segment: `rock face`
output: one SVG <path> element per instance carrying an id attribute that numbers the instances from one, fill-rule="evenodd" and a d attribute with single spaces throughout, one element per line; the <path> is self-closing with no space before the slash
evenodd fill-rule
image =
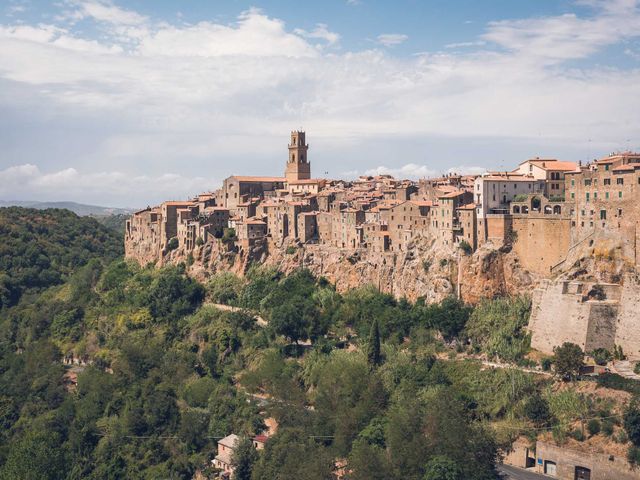
<path id="1" fill-rule="evenodd" d="M 220 271 L 229 271 L 241 276 L 245 274 L 252 264 L 272 266 L 286 273 L 302 267 L 309 269 L 314 275 L 323 276 L 336 285 L 337 290 L 342 292 L 368 284 L 374 285 L 381 291 L 389 293 L 398 298 L 404 297 L 412 301 L 422 297 L 427 302 L 438 302 L 450 295 L 457 295 L 467 303 L 476 303 L 482 299 L 511 294 L 516 294 L 530 289 L 536 277 L 521 268 L 515 254 L 508 249 L 498 249 L 488 243 L 471 255 L 464 255 L 461 251 L 441 250 L 431 238 L 420 237 L 414 240 L 405 251 L 380 253 L 364 249 L 342 249 L 325 245 L 312 244 L 257 242 L 252 246 L 244 248 L 232 243 L 226 244 L 220 241 L 199 246 L 189 254 L 178 249 L 163 256 L 159 264 L 187 263 L 191 274 L 202 280 Z"/>

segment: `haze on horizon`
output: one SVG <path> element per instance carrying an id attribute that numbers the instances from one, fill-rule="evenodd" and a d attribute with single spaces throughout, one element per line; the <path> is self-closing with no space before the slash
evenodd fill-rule
<path id="1" fill-rule="evenodd" d="M 325 2 L 188 2 L 151 1 L 67 0 L 60 1 L 8 0 L 0 10 L 0 200 L 64 200 L 123 207 L 141 206 L 214 189 L 231 173 L 282 175 L 290 129 L 306 129 L 313 174 L 336 178 L 383 172 L 411 179 L 451 171 L 470 172 L 509 167 L 534 156 L 586 161 L 619 150 L 640 150 L 640 0 L 554 0 L 547 2 L 513 2 L 505 0 L 400 1 L 336 0 Z"/>

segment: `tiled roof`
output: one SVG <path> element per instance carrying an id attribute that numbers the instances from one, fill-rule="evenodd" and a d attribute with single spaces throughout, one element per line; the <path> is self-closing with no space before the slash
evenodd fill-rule
<path id="1" fill-rule="evenodd" d="M 239 437 L 235 434 L 231 434 L 219 440 L 218 443 L 224 445 L 224 446 L 232 449 L 236 446 L 239 441 Z"/>
<path id="2" fill-rule="evenodd" d="M 568 161 L 559 161 L 554 159 L 546 160 L 538 159 L 530 160 L 530 162 L 545 170 L 552 171 L 571 171 L 576 170 L 578 166 L 577 163 Z"/>

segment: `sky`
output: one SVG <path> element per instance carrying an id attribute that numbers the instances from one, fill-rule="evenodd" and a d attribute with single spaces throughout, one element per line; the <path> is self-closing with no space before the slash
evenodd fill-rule
<path id="1" fill-rule="evenodd" d="M 290 130 L 306 130 L 313 175 L 318 177 L 349 178 L 381 172 L 412 179 L 449 172 L 469 173 L 511 168 L 533 156 L 585 162 L 621 150 L 640 150 L 640 0 L 325 0 L 316 2 L 217 0 L 1 0 L 0 5 L 0 200 L 74 201 L 118 207 L 140 207 L 216 189 L 229 174 L 283 175 Z"/>

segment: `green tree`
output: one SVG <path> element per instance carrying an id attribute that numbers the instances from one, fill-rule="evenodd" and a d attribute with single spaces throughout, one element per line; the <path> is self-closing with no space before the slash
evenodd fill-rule
<path id="1" fill-rule="evenodd" d="M 0 479 L 5 480 L 56 480 L 65 477 L 65 449 L 61 447 L 61 439 L 58 434 L 50 431 L 30 431 L 12 446 L 5 463 L 0 470 Z"/>
<path id="2" fill-rule="evenodd" d="M 554 347 L 554 354 L 553 361 L 556 374 L 564 380 L 569 381 L 575 380 L 584 364 L 584 354 L 581 348 L 575 344 L 570 342 L 566 342 L 561 346 Z"/>
<path id="3" fill-rule="evenodd" d="M 233 480 L 251 480 L 251 476 L 253 467 L 258 458 L 258 453 L 254 447 L 250 438 L 246 437 L 242 437 L 237 443 L 232 456 L 232 464 L 234 468 Z"/>
<path id="4" fill-rule="evenodd" d="M 624 413 L 623 422 L 626 433 L 633 444 L 640 447 L 640 400 L 636 398 L 630 402 Z"/>
<path id="5" fill-rule="evenodd" d="M 457 463 L 446 456 L 435 456 L 426 464 L 425 471 L 424 480 L 463 480 L 464 478 L 462 470 Z"/>
<path id="6" fill-rule="evenodd" d="M 380 339 L 380 335 L 378 323 L 377 319 L 374 319 L 371 326 L 369 339 L 367 349 L 367 356 L 369 364 L 373 367 L 377 367 L 382 363 L 381 352 Z"/>
<path id="7" fill-rule="evenodd" d="M 544 425 L 549 421 L 550 415 L 548 402 L 539 394 L 535 394 L 529 398 L 525 404 L 524 409 L 525 415 L 537 425 Z"/>

